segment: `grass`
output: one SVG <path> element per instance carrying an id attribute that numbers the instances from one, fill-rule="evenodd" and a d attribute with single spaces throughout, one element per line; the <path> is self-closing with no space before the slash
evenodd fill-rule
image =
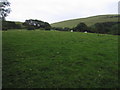
<path id="1" fill-rule="evenodd" d="M 94 25 L 95 23 L 108 22 L 118 22 L 118 17 L 114 17 L 114 16 L 118 16 L 114 14 L 112 15 L 103 15 L 95 16 L 84 18 L 75 19 L 69 20 L 58 22 L 51 24 L 51 26 L 56 27 L 66 27 L 73 28 L 74 27 L 81 22 L 83 22 L 88 26 Z"/>
<path id="2" fill-rule="evenodd" d="M 12 30 L 10 31 L 4 32 L 2 33 L 3 43 L 2 42 L 3 48 L 3 62 L 3 88 L 114 88 L 119 87 L 118 82 L 118 46 L 117 48 L 118 42 L 118 36 L 110 35 L 100 35 L 89 33 L 68 32 L 50 31 L 38 31 L 40 30 L 32 31 L 25 31 L 27 30 L 19 31 Z"/>

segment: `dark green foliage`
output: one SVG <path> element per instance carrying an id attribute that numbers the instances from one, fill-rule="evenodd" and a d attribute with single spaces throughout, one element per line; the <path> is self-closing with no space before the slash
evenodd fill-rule
<path id="1" fill-rule="evenodd" d="M 120 35 L 120 30 L 119 26 L 120 28 L 120 23 L 118 24 L 113 25 L 110 29 L 110 32 L 108 33 L 116 35 Z"/>
<path id="2" fill-rule="evenodd" d="M 70 31 L 71 29 L 67 27 L 66 27 L 62 30 L 66 31 Z"/>
<path id="3" fill-rule="evenodd" d="M 105 33 L 108 29 L 109 28 L 105 27 L 103 23 L 96 23 L 95 26 L 97 33 Z"/>
<path id="4" fill-rule="evenodd" d="M 62 28 L 60 27 L 52 27 L 53 30 L 62 31 L 70 31 L 71 29 L 67 27 Z"/>
<path id="5" fill-rule="evenodd" d="M 13 29 L 21 29 L 21 26 L 20 25 L 15 23 L 16 22 L 8 21 L 3 21 L 2 24 L 2 30 Z"/>
<path id="6" fill-rule="evenodd" d="M 35 27 L 34 26 L 31 26 L 27 27 L 27 30 L 35 30 Z"/>
<path id="7" fill-rule="evenodd" d="M 89 30 L 94 33 L 98 33 L 97 32 L 95 25 L 93 25 L 89 27 Z"/>
<path id="8" fill-rule="evenodd" d="M 88 27 L 87 32 L 91 33 L 95 33 L 96 32 L 94 27 L 90 26 L 92 27 Z"/>
<path id="9" fill-rule="evenodd" d="M 44 22 L 44 27 L 42 27 L 46 29 L 44 30 L 50 30 L 51 28 L 50 24 L 46 22 Z"/>
<path id="10" fill-rule="evenodd" d="M 59 27 L 52 27 L 53 30 L 63 31 L 63 28 Z"/>
<path id="11" fill-rule="evenodd" d="M 119 22 L 106 22 L 102 23 L 97 23 L 90 27 L 93 28 L 91 30 L 96 33 L 109 34 L 118 34 L 116 35 L 120 34 L 118 32 L 118 26 Z"/>
<path id="12" fill-rule="evenodd" d="M 77 32 L 85 32 L 86 31 L 92 33 L 108 34 L 119 35 L 120 35 L 120 29 L 118 27 L 120 24 L 120 22 L 116 21 L 118 22 L 107 22 L 103 21 L 105 22 L 96 23 L 93 25 L 88 27 L 85 23 L 80 23 L 77 25 L 75 26 L 77 27 L 70 28 L 73 30 Z M 66 28 L 58 27 L 54 27 L 53 29 L 61 31 L 68 31 L 71 29 L 66 30 Z M 103 17 L 106 18 L 111 18 L 120 17 L 118 16 L 111 16 L 107 17 Z M 95 21 L 90 21 L 93 22 Z"/>
<path id="13" fill-rule="evenodd" d="M 84 23 L 80 23 L 74 28 L 74 32 L 75 31 L 83 32 L 88 30 L 88 28 L 86 24 Z"/>
<path id="14" fill-rule="evenodd" d="M 0 19 L 5 20 L 5 18 L 10 12 L 10 8 L 6 8 L 9 6 L 10 6 L 10 2 L 6 1 L 8 0 L 3 0 L 1 1 L 0 2 Z"/>
<path id="15" fill-rule="evenodd" d="M 50 30 L 51 28 L 50 24 L 49 23 L 38 20 L 28 19 L 30 20 L 26 20 L 23 24 L 26 28 L 26 29 L 30 30 L 34 29 L 32 30 L 37 29 L 44 28 L 46 30 Z"/>

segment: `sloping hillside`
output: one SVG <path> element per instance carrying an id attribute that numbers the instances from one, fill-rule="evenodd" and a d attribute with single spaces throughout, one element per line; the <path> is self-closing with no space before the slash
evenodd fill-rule
<path id="1" fill-rule="evenodd" d="M 52 23 L 51 26 L 56 27 L 67 27 L 71 28 L 76 26 L 78 23 L 83 22 L 89 26 L 96 24 L 94 23 L 107 22 L 117 22 L 118 20 L 118 15 L 117 14 L 113 14 L 111 15 L 101 15 L 95 16 L 84 18 L 75 19 L 63 21 L 55 23 Z"/>

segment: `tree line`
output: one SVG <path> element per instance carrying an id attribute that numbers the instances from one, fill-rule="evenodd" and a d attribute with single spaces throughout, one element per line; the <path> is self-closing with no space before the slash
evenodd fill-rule
<path id="1" fill-rule="evenodd" d="M 47 22 L 45 22 L 40 20 L 28 19 L 30 20 L 25 20 L 25 22 L 20 24 L 12 21 L 4 21 L 6 20 L 2 21 L 2 30 L 15 29 L 25 29 L 30 30 L 41 29 L 50 30 L 51 28 L 50 24 Z"/>
<path id="2" fill-rule="evenodd" d="M 80 23 L 73 28 L 63 27 L 65 28 L 59 27 L 53 27 L 47 22 L 46 22 L 39 20 L 30 19 L 28 20 L 27 20 L 23 23 L 22 24 L 18 24 L 14 22 L 10 21 L 3 21 L 2 25 L 2 27 L 3 25 L 2 30 L 15 29 L 22 29 L 33 30 L 38 29 L 51 30 L 66 31 L 74 30 L 72 31 L 77 32 L 84 32 L 86 31 L 92 33 L 108 34 L 120 35 L 120 31 L 119 28 L 120 22 L 109 22 L 97 23 L 93 25 L 88 27 L 85 23 Z"/>
<path id="3" fill-rule="evenodd" d="M 75 32 L 85 32 L 94 33 L 107 34 L 120 35 L 120 31 L 119 28 L 120 22 L 109 22 L 97 23 L 93 25 L 88 27 L 85 23 L 81 22 L 77 25 L 75 25 L 77 26 L 72 28 L 64 27 L 66 28 L 56 27 L 52 27 L 53 29 L 61 31 L 68 31 L 73 30 Z"/>
<path id="4" fill-rule="evenodd" d="M 76 27 L 71 28 L 65 27 L 64 28 L 58 27 L 51 27 L 51 25 L 47 22 L 46 22 L 39 20 L 35 19 L 37 20 L 31 19 L 27 20 L 26 19 L 24 23 L 20 24 L 10 21 L 6 21 L 5 18 L 10 13 L 11 9 L 7 7 L 11 6 L 10 5 L 10 2 L 6 1 L 8 0 L 3 0 L 1 1 L 0 2 L 0 20 L 2 20 L 2 30 L 15 29 L 22 29 L 33 30 L 37 29 L 52 30 L 50 29 L 61 31 L 68 31 L 73 30 L 75 32 L 86 32 L 86 31 L 91 33 L 95 33 L 108 34 L 120 35 L 120 31 L 119 28 L 120 22 L 109 22 L 97 23 L 89 27 L 84 23 L 80 22 L 77 26 L 76 24 Z"/>

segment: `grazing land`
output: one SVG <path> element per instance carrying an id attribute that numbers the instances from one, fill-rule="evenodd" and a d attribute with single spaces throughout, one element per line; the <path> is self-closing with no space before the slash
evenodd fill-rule
<path id="1" fill-rule="evenodd" d="M 116 35 L 99 34 L 74 32 L 68 32 L 50 31 L 34 30 L 36 31 L 18 30 L 10 30 L 2 32 L 2 36 L 3 40 L 2 42 L 3 56 L 3 73 L 2 71 L 3 77 L 3 88 L 58 88 L 66 88 L 64 87 L 71 88 L 114 88 L 119 87 L 118 82 L 118 36 Z"/>
<path id="2" fill-rule="evenodd" d="M 52 27 L 67 27 L 72 28 L 79 24 L 81 22 L 85 23 L 87 26 L 91 26 L 95 24 L 96 23 L 110 22 L 118 22 L 118 17 L 120 17 L 116 14 L 112 14 L 114 15 L 101 15 L 84 18 L 82 18 L 67 20 L 63 21 L 54 23 L 51 24 Z"/>

